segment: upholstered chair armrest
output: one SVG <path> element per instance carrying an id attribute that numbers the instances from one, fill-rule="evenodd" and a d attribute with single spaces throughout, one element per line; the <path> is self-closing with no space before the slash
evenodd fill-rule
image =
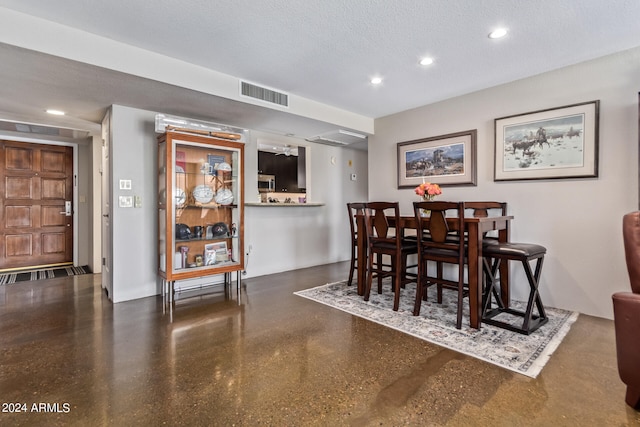
<path id="1" fill-rule="evenodd" d="M 612 296 L 613 301 L 618 367 L 620 377 L 623 382 L 636 388 L 640 388 L 640 294 L 636 294 L 629 292 L 619 292 Z"/>

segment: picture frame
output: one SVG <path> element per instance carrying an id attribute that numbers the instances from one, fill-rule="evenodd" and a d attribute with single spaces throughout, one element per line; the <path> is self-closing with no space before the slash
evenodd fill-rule
<path id="1" fill-rule="evenodd" d="M 225 157 L 220 155 L 207 154 L 207 162 L 209 166 L 209 170 L 207 174 L 210 175 L 215 175 L 217 165 L 223 162 L 225 162 Z"/>
<path id="2" fill-rule="evenodd" d="M 598 176 L 599 142 L 599 100 L 586 102 L 504 117 L 495 119 L 494 181 L 582 178 L 593 178 Z"/>
<path id="3" fill-rule="evenodd" d="M 477 129 L 442 135 L 397 143 L 397 154 L 398 188 L 414 188 L 424 182 L 434 183 L 443 186 L 475 186 L 477 178 L 476 165 L 476 151 Z"/>
<path id="4" fill-rule="evenodd" d="M 206 266 L 213 265 L 220 262 L 225 262 L 229 260 L 228 256 L 227 243 L 223 241 L 214 243 L 206 244 L 204 248 L 204 265 Z"/>

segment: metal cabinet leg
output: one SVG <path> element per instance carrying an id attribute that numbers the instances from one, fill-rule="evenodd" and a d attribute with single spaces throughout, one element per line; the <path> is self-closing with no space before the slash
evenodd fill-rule
<path id="1" fill-rule="evenodd" d="M 174 282 L 163 279 L 162 284 L 163 306 L 163 313 L 167 313 L 166 312 L 167 307 L 169 307 L 169 312 L 172 314 L 173 303 L 174 299 Z"/>

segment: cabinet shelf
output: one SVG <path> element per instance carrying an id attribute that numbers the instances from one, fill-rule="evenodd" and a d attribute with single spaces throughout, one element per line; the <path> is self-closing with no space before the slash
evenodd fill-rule
<path id="1" fill-rule="evenodd" d="M 184 243 L 205 242 L 217 242 L 226 240 L 231 239 L 239 239 L 239 236 L 231 236 L 227 237 L 207 238 L 202 238 L 180 239 L 176 239 L 175 242 L 178 243 Z"/>
<path id="2" fill-rule="evenodd" d="M 234 209 L 238 208 L 238 204 L 224 205 L 213 203 L 206 204 L 202 203 L 196 203 L 194 204 L 186 204 L 179 207 L 177 209 L 213 209 Z"/>

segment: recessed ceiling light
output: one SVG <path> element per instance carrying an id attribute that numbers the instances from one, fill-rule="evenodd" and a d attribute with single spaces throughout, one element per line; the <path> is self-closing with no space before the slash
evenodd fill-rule
<path id="1" fill-rule="evenodd" d="M 506 36 L 507 32 L 507 29 L 503 28 L 499 28 L 489 33 L 488 37 L 492 39 L 497 39 Z"/>
<path id="2" fill-rule="evenodd" d="M 382 83 L 382 78 L 380 77 L 375 77 L 371 79 L 371 83 L 375 85 L 378 85 Z"/>
<path id="3" fill-rule="evenodd" d="M 52 109 L 47 109 L 46 112 L 53 115 L 65 115 L 65 112 L 63 111 Z"/>
<path id="4" fill-rule="evenodd" d="M 434 61 L 433 58 L 426 57 L 420 60 L 420 65 L 428 65 L 433 64 Z"/>

